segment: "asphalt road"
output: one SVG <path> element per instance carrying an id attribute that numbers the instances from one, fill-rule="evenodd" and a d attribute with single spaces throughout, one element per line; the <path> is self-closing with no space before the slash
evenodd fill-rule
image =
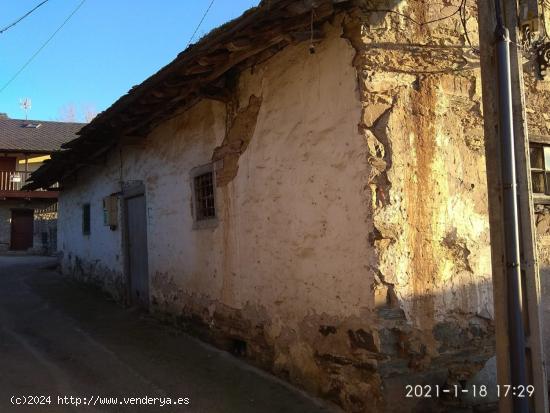
<path id="1" fill-rule="evenodd" d="M 206 345 L 173 328 L 161 324 L 149 316 L 136 310 L 122 308 L 97 291 L 63 279 L 54 269 L 55 259 L 41 257 L 0 257 L 0 412 L 28 412 L 45 413 L 68 412 L 263 412 L 326 412 L 331 410 L 317 401 L 228 354 Z M 167 398 L 183 404 L 188 397 L 189 404 L 174 405 L 167 403 Z M 134 397 L 133 405 L 124 405 Z M 116 404 L 101 405 L 107 401 Z"/>

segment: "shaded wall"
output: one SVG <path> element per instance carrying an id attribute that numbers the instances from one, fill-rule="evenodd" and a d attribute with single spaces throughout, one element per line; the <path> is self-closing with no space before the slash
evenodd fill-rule
<path id="1" fill-rule="evenodd" d="M 30 209 L 34 210 L 46 208 L 51 205 L 51 201 L 35 200 L 31 201 L 23 200 L 4 200 L 0 202 L 0 252 L 4 252 L 9 250 L 11 245 L 11 227 L 12 209 Z M 41 224 L 36 222 L 36 216 L 33 228 L 33 247 L 27 251 L 30 254 L 47 254 L 55 252 L 50 247 L 50 242 L 43 243 L 43 239 L 39 231 Z M 47 225 L 47 230 L 49 233 L 52 229 L 55 233 L 56 224 L 55 220 L 50 220 Z"/>

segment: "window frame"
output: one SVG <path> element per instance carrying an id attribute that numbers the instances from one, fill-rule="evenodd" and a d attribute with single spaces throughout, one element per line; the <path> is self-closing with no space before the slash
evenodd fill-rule
<path id="1" fill-rule="evenodd" d="M 550 204 L 550 168 L 547 169 L 544 151 L 545 147 L 550 149 L 550 142 L 535 140 L 530 140 L 529 145 L 529 161 L 531 184 L 531 190 L 534 204 Z M 536 168 L 532 166 L 531 161 L 531 149 L 539 147 L 542 152 L 542 168 Z M 544 192 L 534 192 L 534 185 L 533 174 L 543 174 L 544 184 Z"/>
<path id="2" fill-rule="evenodd" d="M 213 162 L 193 168 L 190 172 L 191 198 L 191 212 L 193 220 L 193 230 L 203 229 L 214 228 L 218 225 L 218 211 L 216 184 L 216 175 Z M 212 187 L 214 207 L 214 216 L 205 218 L 199 219 L 197 215 L 198 210 L 197 197 L 196 178 L 206 174 L 212 174 Z"/>
<path id="3" fill-rule="evenodd" d="M 82 206 L 82 234 L 88 237 L 91 233 L 91 204 L 89 203 L 84 203 Z"/>

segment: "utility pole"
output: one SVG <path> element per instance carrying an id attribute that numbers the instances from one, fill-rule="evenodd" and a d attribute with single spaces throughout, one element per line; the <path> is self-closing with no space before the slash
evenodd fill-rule
<path id="1" fill-rule="evenodd" d="M 519 34 L 518 5 L 516 0 L 478 0 L 483 106 L 491 244 L 496 336 L 497 368 L 497 380 L 500 385 L 533 385 L 535 389 L 534 398 L 521 399 L 513 394 L 499 399 L 499 411 L 516 413 L 531 412 L 548 412 L 547 383 L 541 330 L 539 273 L 536 255 L 534 218 L 529 159 L 529 144 L 525 108 L 524 87 L 521 57 L 517 45 L 521 43 Z"/>

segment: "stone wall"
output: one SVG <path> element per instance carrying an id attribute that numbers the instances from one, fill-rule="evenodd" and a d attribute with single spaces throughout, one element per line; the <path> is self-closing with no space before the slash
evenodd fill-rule
<path id="1" fill-rule="evenodd" d="M 538 260 L 540 272 L 540 278 L 542 313 L 543 341 L 547 366 L 550 361 L 550 247 L 550 204 L 535 203 L 535 218 L 537 241 Z M 523 66 L 526 73 L 525 80 L 526 108 L 529 131 L 530 136 L 537 141 L 545 141 L 550 145 L 550 116 L 544 108 L 550 100 L 550 84 L 548 80 L 544 81 L 539 80 L 534 74 L 537 70 L 533 62 L 529 62 Z"/>
<path id="2" fill-rule="evenodd" d="M 33 237 L 33 248 L 37 253 L 45 255 L 54 255 L 57 251 L 57 205 L 53 204 L 47 208 L 35 210 L 34 216 Z"/>
<path id="3" fill-rule="evenodd" d="M 478 40 L 475 8 L 466 9 L 465 23 L 473 48 L 469 44 L 455 6 L 424 2 L 400 3 L 395 10 L 399 13 L 372 12 L 378 5 L 370 1 L 366 9 L 351 17 L 346 26 L 346 34 L 358 52 L 355 59 L 363 107 L 362 119 L 359 127 L 368 147 L 367 160 L 372 167 L 369 177 L 369 215 L 372 219 L 369 237 L 375 277 L 376 328 L 380 339 L 379 369 L 384 390 L 387 410 L 408 412 L 418 401 L 398 397 L 406 384 L 425 383 L 458 384 L 469 379 L 494 354 L 493 317 L 489 236 L 482 120 L 480 75 L 475 48 Z M 422 25 L 417 22 L 443 19 L 433 24 Z"/>

